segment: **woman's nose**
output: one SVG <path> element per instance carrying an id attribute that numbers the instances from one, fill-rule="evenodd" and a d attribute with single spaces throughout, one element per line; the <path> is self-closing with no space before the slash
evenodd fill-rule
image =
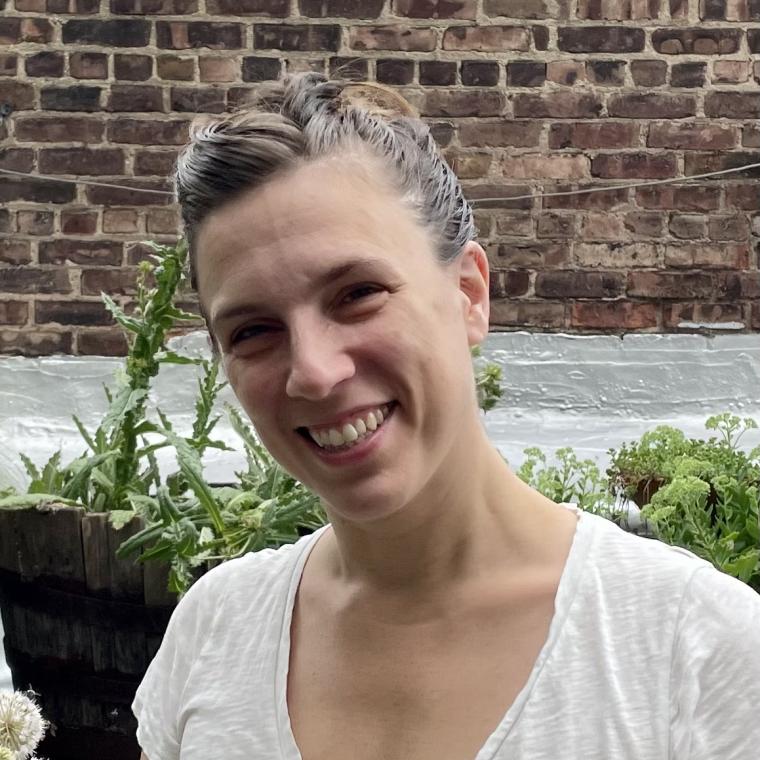
<path id="1" fill-rule="evenodd" d="M 292 333 L 289 371 L 286 386 L 286 393 L 291 397 L 300 397 L 312 400 L 320 400 L 328 397 L 335 387 L 340 383 L 354 375 L 355 369 L 353 361 L 339 337 L 334 330 L 315 325 L 310 329 Z"/>

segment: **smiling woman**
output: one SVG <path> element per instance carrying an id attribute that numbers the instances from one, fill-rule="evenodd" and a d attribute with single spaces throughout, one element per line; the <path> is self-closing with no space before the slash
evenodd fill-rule
<path id="1" fill-rule="evenodd" d="M 176 182 L 200 300 L 212 340 L 234 391 L 268 450 L 287 470 L 321 496 L 331 524 L 291 545 L 235 559 L 207 573 L 183 598 L 134 702 L 140 744 L 152 759 L 414 760 L 553 760 L 558 756 L 588 760 L 729 760 L 750 757 L 760 739 L 744 696 L 760 682 L 760 601 L 750 589 L 683 551 L 625 533 L 606 520 L 548 500 L 519 480 L 488 441 L 478 411 L 470 351 L 488 332 L 489 270 L 458 180 L 440 156 L 428 130 L 397 95 L 377 86 L 348 85 L 310 73 L 276 82 L 248 109 L 199 124 L 179 161 Z M 735 686 L 736 699 L 721 692 L 726 679 Z"/>

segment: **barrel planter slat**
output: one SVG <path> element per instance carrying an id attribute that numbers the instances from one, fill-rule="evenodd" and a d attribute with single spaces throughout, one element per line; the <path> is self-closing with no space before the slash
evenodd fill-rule
<path id="1" fill-rule="evenodd" d="M 141 529 L 139 518 L 117 531 L 111 525 L 106 514 L 87 514 L 82 508 L 48 505 L 39 508 L 0 509 L 0 605 L 5 633 L 5 655 L 17 689 L 31 688 L 38 693 L 43 712 L 54 727 L 40 746 L 38 754 L 51 760 L 137 760 L 140 754 L 135 737 L 136 723 L 129 708 L 137 686 L 158 647 L 177 599 L 166 590 L 167 568 L 152 562 L 144 567 L 133 558 L 117 559 L 114 551 L 124 540 Z"/>

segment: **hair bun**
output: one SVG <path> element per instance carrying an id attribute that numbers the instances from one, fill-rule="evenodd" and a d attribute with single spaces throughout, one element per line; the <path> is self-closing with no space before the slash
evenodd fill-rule
<path id="1" fill-rule="evenodd" d="M 351 107 L 361 108 L 375 115 L 386 118 L 403 117 L 419 118 L 419 115 L 411 104 L 393 89 L 373 82 L 351 82 L 343 86 L 339 99 L 341 110 Z"/>

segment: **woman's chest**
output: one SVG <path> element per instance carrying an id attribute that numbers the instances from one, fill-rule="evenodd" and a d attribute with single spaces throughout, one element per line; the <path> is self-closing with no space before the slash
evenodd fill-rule
<path id="1" fill-rule="evenodd" d="M 407 630 L 385 624 L 377 618 L 331 621 L 296 608 L 291 631 L 291 655 L 287 686 L 287 702 L 291 727 L 303 760 L 463 760 L 474 758 L 501 721 L 528 680 L 547 635 L 553 612 L 552 594 L 514 615 L 493 610 L 486 616 L 456 622 L 409 626 Z"/>

